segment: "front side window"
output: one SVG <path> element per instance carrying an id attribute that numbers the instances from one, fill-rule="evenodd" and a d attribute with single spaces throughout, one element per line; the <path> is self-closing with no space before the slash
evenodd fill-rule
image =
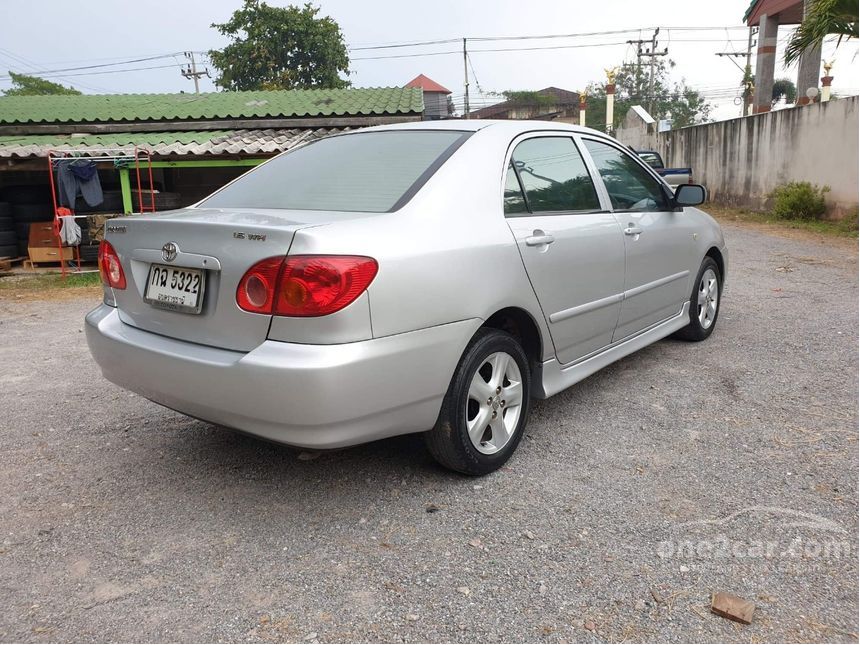
<path id="1" fill-rule="evenodd" d="M 210 208 L 250 208 L 372 212 L 377 213 L 395 210 L 406 202 L 471 133 L 461 131 L 441 130 L 394 130 L 349 134 L 321 139 L 278 157 L 248 173 L 202 202 L 199 206 Z"/>
<path id="2" fill-rule="evenodd" d="M 584 143 L 595 164 L 608 192 L 614 210 L 637 211 L 657 211 L 668 210 L 665 194 L 660 184 L 643 167 L 627 154 L 608 144 L 585 138 Z"/>
<path id="3" fill-rule="evenodd" d="M 532 213 L 554 211 L 593 211 L 600 210 L 600 202 L 583 160 L 572 139 L 564 137 L 539 137 L 526 140 L 517 145 L 512 156 L 512 161 L 518 173 L 524 189 L 528 208 Z"/>

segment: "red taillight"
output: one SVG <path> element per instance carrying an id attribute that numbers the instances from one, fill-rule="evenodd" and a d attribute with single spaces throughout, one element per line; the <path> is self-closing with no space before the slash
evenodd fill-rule
<path id="1" fill-rule="evenodd" d="M 98 255 L 98 264 L 102 282 L 106 285 L 114 289 L 122 290 L 126 288 L 126 280 L 119 257 L 114 248 L 109 242 L 104 240 L 100 243 Z"/>
<path id="2" fill-rule="evenodd" d="M 322 316 L 337 312 L 350 304 L 367 289 L 377 273 L 378 265 L 374 259 L 362 256 L 326 255 L 307 255 L 266 259 L 252 266 L 243 277 L 237 289 L 237 304 L 246 311 L 284 316 L 307 317 Z"/>
<path id="3" fill-rule="evenodd" d="M 263 260 L 252 266 L 245 274 L 239 284 L 236 296 L 237 304 L 244 310 L 254 313 L 271 314 L 275 290 L 284 259 L 280 257 Z"/>

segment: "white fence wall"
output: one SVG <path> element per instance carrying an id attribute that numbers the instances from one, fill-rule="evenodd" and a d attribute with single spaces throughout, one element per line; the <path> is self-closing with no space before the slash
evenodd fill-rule
<path id="1" fill-rule="evenodd" d="M 761 209 L 766 207 L 767 195 L 778 185 L 791 181 L 805 181 L 832 188 L 827 196 L 828 210 L 833 218 L 857 213 L 858 204 L 858 96 L 681 129 L 659 134 L 631 113 L 616 133 L 619 140 L 638 149 L 658 150 L 669 167 L 693 167 L 694 180 L 707 186 L 712 200 L 719 203 Z"/>

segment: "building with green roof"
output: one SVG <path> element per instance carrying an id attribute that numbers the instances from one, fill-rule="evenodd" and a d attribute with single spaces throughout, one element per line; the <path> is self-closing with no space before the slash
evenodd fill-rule
<path id="1" fill-rule="evenodd" d="M 178 196 L 179 204 L 193 203 L 254 165 L 295 146 L 326 135 L 362 127 L 423 119 L 424 105 L 422 89 L 389 87 L 321 90 L 262 91 L 191 94 L 68 95 L 0 97 L 0 200 L 13 201 L 24 193 L 31 201 L 41 185 L 44 189 L 44 204 L 52 202 L 47 171 L 48 152 L 104 157 L 133 151 L 135 147 L 151 154 L 155 189 Z M 99 164 L 99 177 L 105 190 L 116 189 L 122 196 L 122 210 L 127 213 L 135 209 L 132 197 L 133 171 L 127 167 L 117 168 L 111 160 Z"/>

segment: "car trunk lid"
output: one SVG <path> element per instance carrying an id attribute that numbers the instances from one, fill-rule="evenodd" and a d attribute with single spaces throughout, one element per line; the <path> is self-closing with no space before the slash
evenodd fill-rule
<path id="1" fill-rule="evenodd" d="M 127 277 L 127 289 L 113 291 L 120 318 L 123 322 L 138 328 L 173 338 L 238 351 L 250 351 L 266 339 L 272 316 L 244 311 L 236 304 L 236 289 L 243 275 L 255 263 L 264 258 L 286 256 L 296 231 L 311 224 L 297 212 L 268 210 L 218 209 L 198 209 L 192 208 L 158 215 L 131 217 L 113 220 L 107 228 L 107 238 L 117 251 Z M 189 275 L 201 270 L 203 279 L 199 314 L 166 309 L 144 299 L 153 264 L 188 269 Z"/>

